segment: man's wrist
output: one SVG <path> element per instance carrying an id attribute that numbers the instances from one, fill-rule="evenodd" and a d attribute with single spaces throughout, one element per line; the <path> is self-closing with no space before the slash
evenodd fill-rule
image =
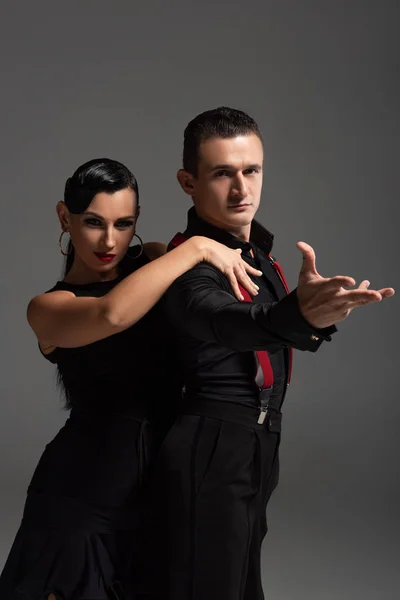
<path id="1" fill-rule="evenodd" d="M 305 319 L 300 309 L 296 288 L 284 298 L 273 306 L 270 311 L 270 322 L 274 330 L 282 337 L 297 344 L 298 343 L 304 344 L 311 351 L 314 345 L 316 350 L 323 341 L 331 341 L 331 335 L 337 331 L 335 326 L 320 329 L 313 326 Z"/>

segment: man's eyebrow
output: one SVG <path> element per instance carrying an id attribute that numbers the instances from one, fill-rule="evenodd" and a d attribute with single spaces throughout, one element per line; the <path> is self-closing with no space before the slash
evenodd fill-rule
<path id="1" fill-rule="evenodd" d="M 209 168 L 209 172 L 211 172 L 219 170 L 236 170 L 236 168 L 231 164 L 219 164 Z M 256 169 L 260 170 L 261 169 L 261 165 L 257 163 L 253 163 L 255 164 L 250 164 L 246 166 L 243 170 L 252 169 Z"/>
<path id="2" fill-rule="evenodd" d="M 209 168 L 210 173 L 211 171 L 227 169 L 233 169 L 233 166 L 229 164 L 219 164 Z"/>

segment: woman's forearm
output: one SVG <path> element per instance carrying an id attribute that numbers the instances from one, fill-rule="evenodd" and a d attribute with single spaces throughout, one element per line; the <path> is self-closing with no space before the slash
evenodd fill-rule
<path id="1" fill-rule="evenodd" d="M 140 320 L 159 300 L 173 282 L 177 278 L 203 260 L 205 252 L 205 245 L 201 237 L 196 236 L 191 238 L 183 244 L 141 268 L 124 279 L 109 292 L 100 299 L 102 314 L 109 324 L 117 330 L 123 330 Z"/>

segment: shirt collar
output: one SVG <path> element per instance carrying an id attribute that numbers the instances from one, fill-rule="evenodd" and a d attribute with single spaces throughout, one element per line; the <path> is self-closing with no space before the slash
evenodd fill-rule
<path id="1" fill-rule="evenodd" d="M 241 248 L 243 252 L 249 252 L 253 243 L 268 256 L 272 250 L 274 235 L 263 226 L 256 220 L 252 221 L 250 237 L 250 243 L 244 241 L 226 231 L 211 224 L 198 216 L 194 206 L 188 212 L 186 235 L 188 236 L 201 235 L 215 240 L 233 249 Z"/>

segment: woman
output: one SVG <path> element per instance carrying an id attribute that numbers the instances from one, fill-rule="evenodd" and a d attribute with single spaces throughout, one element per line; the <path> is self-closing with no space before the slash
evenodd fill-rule
<path id="1" fill-rule="evenodd" d="M 178 391 L 172 352 L 168 345 L 168 332 L 156 304 L 171 283 L 187 270 L 206 259 L 226 274 L 240 299 L 238 281 L 255 294 L 256 287 L 247 274 L 260 275 L 243 262 L 239 254 L 207 238 L 194 237 L 166 255 L 162 244 L 141 244 L 130 248 L 140 210 L 137 181 L 124 165 L 108 159 L 97 159 L 84 164 L 66 182 L 64 201 L 57 204 L 57 211 L 61 226 L 60 249 L 67 257 L 65 278 L 46 293 L 33 298 L 28 307 L 28 321 L 38 339 L 40 350 L 49 361 L 56 364 L 70 414 L 64 426 L 45 449 L 30 483 L 22 522 L 0 580 L 0 600 L 101 600 L 111 598 L 134 600 L 147 592 L 141 576 L 145 570 L 140 541 L 146 519 L 143 475 L 159 431 L 160 415 L 173 414 L 173 400 Z M 62 244 L 65 231 L 71 236 L 67 251 Z"/>

